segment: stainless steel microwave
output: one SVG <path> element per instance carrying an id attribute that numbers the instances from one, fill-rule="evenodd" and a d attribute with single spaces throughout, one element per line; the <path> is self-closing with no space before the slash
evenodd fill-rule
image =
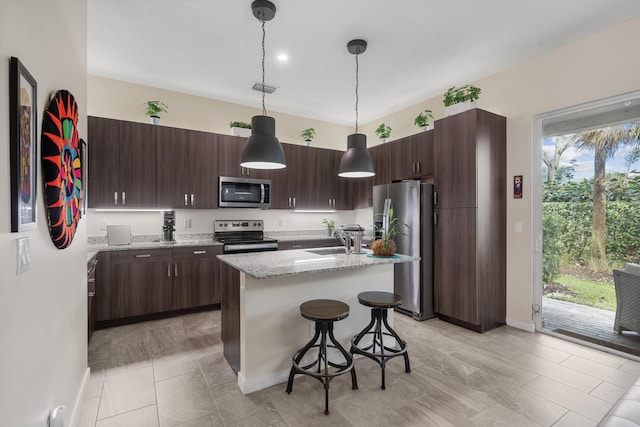
<path id="1" fill-rule="evenodd" d="M 270 206 L 271 180 L 267 179 L 259 179 L 219 176 L 219 207 L 254 208 L 268 209 Z"/>

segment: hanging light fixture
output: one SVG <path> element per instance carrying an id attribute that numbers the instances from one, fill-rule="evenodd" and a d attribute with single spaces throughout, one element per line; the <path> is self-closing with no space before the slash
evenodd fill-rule
<path id="1" fill-rule="evenodd" d="M 253 14 L 262 24 L 262 114 L 252 117 L 251 135 L 244 146 L 241 158 L 241 166 L 252 169 L 280 169 L 286 167 L 284 153 L 281 145 L 278 139 L 275 135 L 275 119 L 266 115 L 265 100 L 265 22 L 269 21 L 275 17 L 276 7 L 271 1 L 265 0 L 254 0 L 251 6 Z"/>
<path id="2" fill-rule="evenodd" d="M 367 42 L 360 39 L 350 40 L 347 45 L 348 51 L 356 56 L 356 101 L 355 105 L 356 119 L 355 133 L 348 136 L 347 145 L 347 150 L 341 158 L 339 169 L 339 176 L 349 178 L 359 178 L 370 177 L 375 175 L 374 167 L 372 158 L 366 147 L 366 135 L 358 133 L 358 86 L 359 82 L 358 55 L 365 52 L 367 47 Z"/>

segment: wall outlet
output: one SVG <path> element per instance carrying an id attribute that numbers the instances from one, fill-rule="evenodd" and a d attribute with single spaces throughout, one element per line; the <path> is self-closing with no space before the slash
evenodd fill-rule
<path id="1" fill-rule="evenodd" d="M 185 218 L 184 221 L 184 228 L 191 228 L 191 219 L 187 218 Z"/>
<path id="2" fill-rule="evenodd" d="M 107 226 L 107 221 L 105 220 L 100 220 L 100 230 L 106 230 Z"/>
<path id="3" fill-rule="evenodd" d="M 284 219 L 279 219 L 279 227 L 284 227 L 285 224 Z"/>

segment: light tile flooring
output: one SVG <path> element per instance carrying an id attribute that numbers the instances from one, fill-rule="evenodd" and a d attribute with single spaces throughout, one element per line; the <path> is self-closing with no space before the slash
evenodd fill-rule
<path id="1" fill-rule="evenodd" d="M 324 401 L 322 385 L 310 377 L 296 377 L 292 393 L 287 395 L 284 383 L 243 397 L 239 390 L 236 378 L 223 357 L 220 336 L 220 311 L 211 311 L 96 331 L 89 346 L 91 375 L 78 427 L 149 426 L 430 426 L 595 426 L 613 404 L 640 375 L 640 363 L 541 334 L 532 334 L 506 326 L 481 335 L 436 319 L 418 322 L 400 314 L 394 314 L 396 330 L 407 340 L 413 372 L 405 374 L 402 358 L 392 359 L 387 366 L 387 389 L 380 390 L 380 368 L 372 361 L 362 358 L 356 360 L 359 390 L 351 390 L 349 374 L 333 379 L 330 390 L 330 416 L 323 415 Z"/>

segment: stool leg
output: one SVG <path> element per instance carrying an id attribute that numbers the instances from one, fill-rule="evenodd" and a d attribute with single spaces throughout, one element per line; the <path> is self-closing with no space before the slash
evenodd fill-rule
<path id="1" fill-rule="evenodd" d="M 356 372 L 355 371 L 355 366 L 353 366 L 353 356 L 349 353 L 346 350 L 335 338 L 333 332 L 333 325 L 329 325 L 329 338 L 332 343 L 341 353 L 345 359 L 346 365 L 352 365 L 351 371 L 352 383 L 352 389 L 358 389 Z"/>
<path id="2" fill-rule="evenodd" d="M 318 328 L 318 324 L 316 322 L 315 332 L 313 337 L 303 348 L 298 351 L 294 357 L 294 361 L 296 365 L 298 365 L 307 352 L 315 343 L 320 335 L 320 328 Z M 287 385 L 286 392 L 290 394 L 292 390 L 292 386 L 295 373 L 295 368 L 293 364 L 292 366 Z"/>
<path id="3" fill-rule="evenodd" d="M 383 321 L 387 330 L 397 341 L 401 349 L 406 349 L 406 342 L 400 338 L 396 332 L 389 325 L 387 319 L 386 312 L 384 318 L 383 316 Z M 408 353 L 406 350 L 403 355 L 405 363 L 405 372 L 409 373 L 411 372 L 409 358 Z"/>
<path id="4" fill-rule="evenodd" d="M 386 358 L 385 357 L 382 327 L 383 320 L 386 320 L 386 309 L 374 309 L 371 311 L 375 311 L 376 319 L 376 335 L 379 339 L 380 349 L 380 360 L 381 372 L 382 378 L 381 389 L 386 390 L 385 377 Z M 375 346 L 374 351 L 375 353 Z"/>

